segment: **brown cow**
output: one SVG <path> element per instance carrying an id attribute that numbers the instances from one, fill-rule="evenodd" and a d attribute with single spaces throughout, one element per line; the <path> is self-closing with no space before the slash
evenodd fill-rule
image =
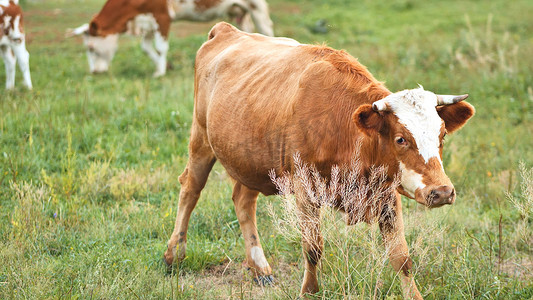
<path id="1" fill-rule="evenodd" d="M 155 78 L 166 74 L 167 63 L 166 58 L 168 50 L 168 34 L 172 20 L 208 21 L 227 16 L 235 18 L 239 27 L 247 31 L 252 31 L 254 27 L 261 33 L 273 36 L 272 22 L 269 16 L 267 3 L 263 0 L 108 0 L 98 14 L 93 18 L 89 24 L 84 24 L 77 28 L 67 30 L 67 37 L 83 34 L 88 56 L 89 66 L 91 73 L 97 73 L 106 72 L 118 47 L 118 35 L 125 32 L 140 34 L 142 38 L 141 47 L 156 65 Z"/>
<path id="2" fill-rule="evenodd" d="M 32 89 L 32 86 L 29 63 L 29 55 L 25 45 L 25 37 L 23 25 L 23 17 L 22 10 L 18 4 L 18 0 L 0 0 L 0 54 L 4 61 L 6 73 L 6 89 L 10 89 L 14 88 L 15 80 L 15 67 L 18 60 L 20 70 L 23 74 L 24 84 L 28 89 Z"/>
<path id="3" fill-rule="evenodd" d="M 315 165 L 322 174 L 328 175 L 332 166 L 349 163 L 356 150 L 356 140 L 360 141 L 360 159 L 367 170 L 374 165 L 388 165 L 388 183 L 399 172 L 401 180 L 392 214 L 396 216 L 389 224 L 380 224 L 386 247 L 390 250 L 390 260 L 395 271 L 399 272 L 404 293 L 407 297 L 422 298 L 410 273 L 411 263 L 403 231 L 400 193 L 431 208 L 455 202 L 455 189 L 443 170 L 441 158 L 444 134 L 456 131 L 474 114 L 474 107 L 463 101 L 468 95 L 458 96 L 437 95 L 421 88 L 392 93 L 369 73 L 365 67 L 347 53 L 322 46 L 304 45 L 288 38 L 273 38 L 241 32 L 227 23 L 217 23 L 209 33 L 209 39 L 198 51 L 196 61 L 194 113 L 189 148 L 189 159 L 185 170 L 179 179 L 182 186 L 176 223 L 164 257 L 168 265 L 185 257 L 187 229 L 190 215 L 195 206 L 213 165 L 217 159 L 235 181 L 233 199 L 246 246 L 246 260 L 257 279 L 264 283 L 270 281 L 271 269 L 263 253 L 256 227 L 256 202 L 258 194 L 272 195 L 276 193 L 276 187 L 269 178 L 269 169 L 279 174 L 294 169 L 293 154 L 299 152 L 302 160 Z M 322 243 L 318 226 L 302 228 L 303 234 L 316 238 L 315 242 L 303 241 L 305 271 L 301 294 L 318 292 L 316 268 L 322 253 Z"/>
<path id="4" fill-rule="evenodd" d="M 118 47 L 118 35 L 125 32 L 131 28 L 131 24 L 135 24 L 135 31 L 138 31 L 142 36 L 141 46 L 157 67 L 153 77 L 158 77 L 165 74 L 167 65 L 166 61 L 166 57 L 168 50 L 168 36 L 171 20 L 169 14 L 166 0 L 108 0 L 104 5 L 100 12 L 93 18 L 89 24 L 84 24 L 75 29 L 69 29 L 67 32 L 67 37 L 78 35 L 83 35 L 84 44 L 86 44 L 90 73 L 100 73 L 108 71 L 110 63 L 114 56 Z"/>

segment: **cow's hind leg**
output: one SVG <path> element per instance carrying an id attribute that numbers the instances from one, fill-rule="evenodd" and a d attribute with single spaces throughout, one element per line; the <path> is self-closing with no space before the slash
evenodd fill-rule
<path id="1" fill-rule="evenodd" d="M 156 66 L 156 70 L 153 76 L 155 77 L 159 77 L 165 74 L 166 70 L 166 57 L 168 50 L 168 41 L 164 40 L 159 32 L 147 32 L 142 37 L 141 46 L 142 50 L 146 53 Z M 154 39 L 155 41 L 156 48 L 154 48 Z"/>
<path id="2" fill-rule="evenodd" d="M 323 248 L 323 241 L 320 229 L 320 209 L 309 203 L 298 203 L 298 213 L 299 221 L 302 233 L 302 243 L 305 267 L 304 276 L 300 293 L 302 295 L 309 294 L 313 294 L 319 291 L 319 287 L 317 277 L 317 268 L 322 256 Z"/>
<path id="3" fill-rule="evenodd" d="M 404 233 L 404 227 L 401 206 L 401 197 L 397 193 L 394 207 L 385 206 L 381 214 L 379 221 L 380 228 L 384 242 L 392 267 L 400 276 L 403 293 L 406 299 L 422 299 L 420 292 L 418 290 L 411 273 L 412 266 L 412 262 L 408 252 L 408 249 Z"/>
<path id="4" fill-rule="evenodd" d="M 0 45 L 0 54 L 4 60 L 6 77 L 6 89 L 12 89 L 14 88 L 15 80 L 15 75 L 16 59 L 10 47 L 6 45 Z"/>
<path id="5" fill-rule="evenodd" d="M 273 283 L 272 271 L 265 257 L 259 238 L 256 225 L 256 205 L 259 192 L 248 188 L 237 181 L 234 187 L 232 199 L 233 198 L 236 213 L 241 229 L 244 238 L 246 250 L 246 262 L 252 273 L 256 282 L 261 285 L 265 285 Z"/>
<path id="6" fill-rule="evenodd" d="M 164 255 L 164 259 L 168 266 L 172 265 L 175 259 L 179 261 L 185 259 L 187 232 L 190 216 L 198 201 L 200 194 L 206 183 L 209 174 L 216 160 L 216 159 L 208 143 L 205 131 L 201 128 L 200 130 L 194 121 L 189 146 L 189 159 L 186 168 L 179 178 L 181 185 L 177 215 L 174 230 L 168 243 L 168 247 Z"/>
<path id="7" fill-rule="evenodd" d="M 156 72 L 153 77 L 158 77 L 163 75 L 166 73 L 167 67 L 167 55 L 169 47 L 169 43 L 168 40 L 163 37 L 159 31 L 155 33 L 155 49 L 156 49 L 158 56 L 159 54 L 158 60 L 156 63 Z"/>

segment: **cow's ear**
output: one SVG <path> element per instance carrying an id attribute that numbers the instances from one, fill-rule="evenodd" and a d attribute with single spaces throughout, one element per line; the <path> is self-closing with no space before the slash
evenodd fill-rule
<path id="1" fill-rule="evenodd" d="M 365 133 L 369 134 L 373 131 L 377 132 L 381 131 L 381 130 L 384 125 L 384 118 L 380 113 L 373 110 L 371 105 L 365 104 L 357 108 L 357 109 L 352 116 L 353 120 L 359 129 Z"/>
<path id="2" fill-rule="evenodd" d="M 475 111 L 473 106 L 467 102 L 462 101 L 457 103 L 448 105 L 438 106 L 437 111 L 442 120 L 444 121 L 447 132 L 451 133 L 459 129 L 474 115 Z"/>
<path id="3" fill-rule="evenodd" d="M 89 27 L 89 34 L 92 36 L 97 36 L 98 34 L 98 26 L 95 21 L 91 21 Z"/>

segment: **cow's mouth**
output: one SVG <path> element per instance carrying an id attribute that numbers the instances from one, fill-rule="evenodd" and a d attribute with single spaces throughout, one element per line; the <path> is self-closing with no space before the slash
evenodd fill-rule
<path id="1" fill-rule="evenodd" d="M 400 186 L 398 190 L 400 193 L 416 201 L 421 204 L 430 208 L 435 208 L 440 207 L 446 205 L 450 205 L 454 203 L 456 198 L 456 194 L 455 189 L 451 186 L 446 186 L 442 186 L 432 187 L 426 187 L 422 189 L 417 189 L 415 193 L 415 198 L 410 193 L 406 192 L 404 188 Z"/>

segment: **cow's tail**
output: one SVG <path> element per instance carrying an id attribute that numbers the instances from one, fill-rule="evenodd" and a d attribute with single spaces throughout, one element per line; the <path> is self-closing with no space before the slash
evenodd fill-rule
<path id="1" fill-rule="evenodd" d="M 224 22 L 220 22 L 216 24 L 215 24 L 209 32 L 208 36 L 208 40 L 214 39 L 213 38 L 217 35 L 218 35 L 222 32 L 227 32 L 234 31 L 238 30 L 235 27 L 228 23 Z"/>

